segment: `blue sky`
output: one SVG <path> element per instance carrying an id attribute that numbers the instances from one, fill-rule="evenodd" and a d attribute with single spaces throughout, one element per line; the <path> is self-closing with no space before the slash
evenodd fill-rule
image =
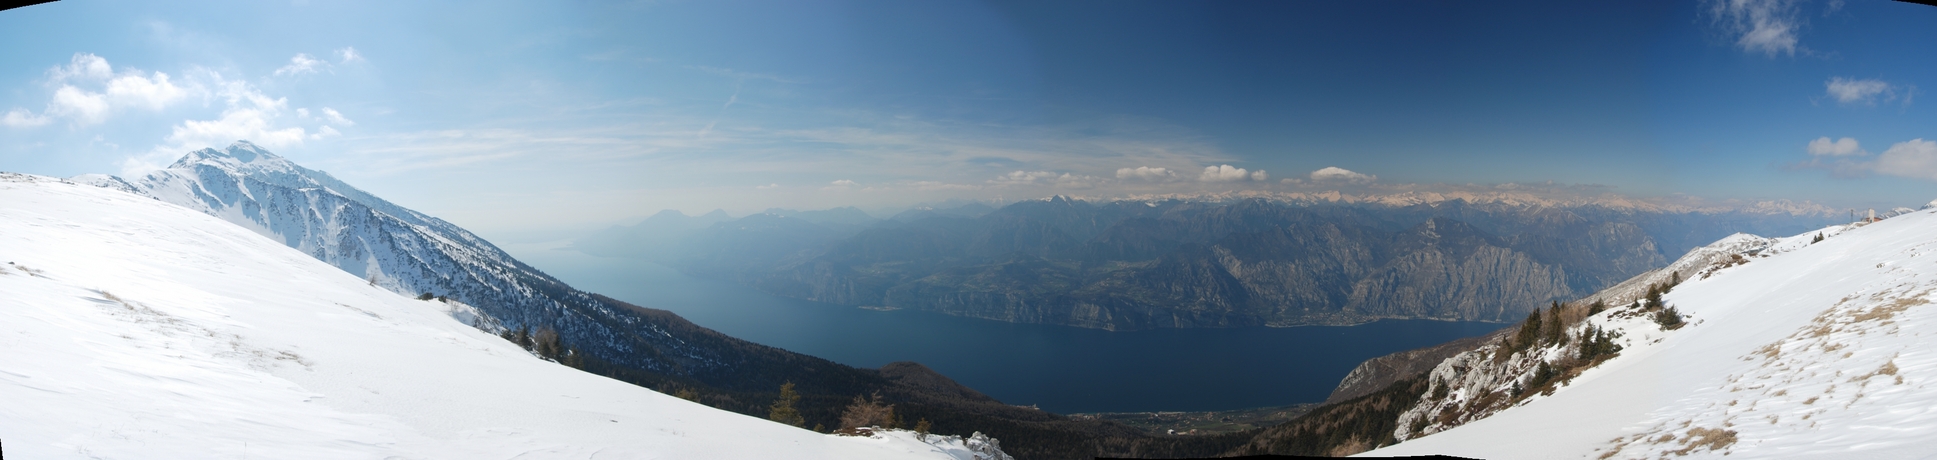
<path id="1" fill-rule="evenodd" d="M 1915 205 L 1937 197 L 1937 96 L 1937 58 L 1937 8 L 1883 1 L 1577 2 L 820 2 L 129 2 L 69 0 L 0 14 L 0 170 L 63 176 L 92 172 L 131 174 L 167 164 L 187 150 L 245 138 L 378 194 L 496 238 L 544 238 L 634 221 L 661 209 L 750 211 L 854 205 L 879 210 L 950 199 L 1308 190 L 1347 186 L 1526 183 L 1594 184 L 1628 195 L 1810 200 L 1841 207 Z"/>

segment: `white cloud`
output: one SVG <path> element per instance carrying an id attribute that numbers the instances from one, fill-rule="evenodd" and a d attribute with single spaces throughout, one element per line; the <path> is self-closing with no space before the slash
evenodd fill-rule
<path id="1" fill-rule="evenodd" d="M 1045 171 L 1023 171 L 1017 170 L 988 181 L 991 185 L 1002 186 L 1048 185 L 1059 188 L 1076 189 L 1087 189 L 1094 188 L 1105 183 L 1107 179 L 1086 175 Z"/>
<path id="2" fill-rule="evenodd" d="M 857 182 L 852 180 L 842 179 L 840 180 L 836 180 L 831 182 L 831 186 L 842 187 L 851 187 L 857 185 Z"/>
<path id="3" fill-rule="evenodd" d="M 1795 0 L 1709 0 L 1709 13 L 1713 22 L 1719 26 L 1725 34 L 1735 38 L 1735 45 L 1748 52 L 1764 54 L 1773 57 L 1779 54 L 1794 55 L 1799 47 L 1798 31 L 1805 24 L 1797 9 Z"/>
<path id="4" fill-rule="evenodd" d="M 310 134 L 308 138 L 314 140 L 322 139 L 330 137 L 341 136 L 340 132 L 330 126 L 325 125 L 319 128 L 316 133 Z"/>
<path id="5" fill-rule="evenodd" d="M 1809 154 L 1817 156 L 1844 156 L 1862 153 L 1859 144 L 1855 139 L 1846 137 L 1833 141 L 1827 137 L 1822 137 L 1808 143 L 1807 150 Z"/>
<path id="6" fill-rule="evenodd" d="M 276 76 L 284 76 L 297 75 L 307 73 L 315 73 L 320 68 L 325 68 L 329 66 L 328 62 L 317 59 L 303 53 L 299 53 L 292 57 L 289 64 L 277 69 L 272 73 Z"/>
<path id="7" fill-rule="evenodd" d="M 187 99 L 188 91 L 173 84 L 167 74 L 156 72 L 150 77 L 143 77 L 138 74 L 124 75 L 109 81 L 105 93 L 117 106 L 132 106 L 149 110 L 160 110 L 172 103 Z"/>
<path id="8" fill-rule="evenodd" d="M 199 148 L 224 146 L 237 140 L 246 140 L 271 149 L 301 144 L 308 137 L 301 127 L 277 128 L 274 120 L 280 117 L 287 105 L 286 98 L 271 98 L 245 82 L 237 81 L 220 81 L 220 75 L 214 75 L 218 81 L 219 93 L 225 100 L 227 106 L 218 118 L 213 120 L 186 120 L 173 128 L 171 134 L 165 138 L 170 146 L 157 148 L 176 154 L 180 152 Z"/>
<path id="9" fill-rule="evenodd" d="M 355 61 L 359 61 L 364 59 L 360 53 L 352 47 L 347 47 L 336 50 L 335 53 L 341 63 L 346 63 Z"/>
<path id="10" fill-rule="evenodd" d="M 1357 184 L 1369 183 L 1376 180 L 1376 176 L 1356 172 L 1336 167 L 1326 167 L 1312 172 L 1309 176 L 1312 181 L 1319 182 L 1343 182 Z"/>
<path id="11" fill-rule="evenodd" d="M 0 117 L 0 125 L 5 125 L 11 127 L 36 127 L 45 125 L 51 122 L 51 118 L 40 115 L 36 115 L 26 109 L 15 108 Z"/>
<path id="12" fill-rule="evenodd" d="M 1206 167 L 1198 177 L 1198 181 L 1209 182 L 1235 182 L 1249 180 L 1264 180 L 1266 176 L 1263 170 L 1254 172 L 1241 168 L 1234 167 L 1227 164 L 1223 165 Z"/>
<path id="13" fill-rule="evenodd" d="M 1126 180 L 1165 181 L 1176 180 L 1176 174 L 1166 168 L 1156 167 L 1141 166 L 1136 168 L 1121 168 L 1116 171 L 1116 178 Z"/>
<path id="14" fill-rule="evenodd" d="M 1258 170 L 1253 172 L 1252 171 L 1250 178 L 1254 181 L 1263 181 L 1267 180 L 1268 176 L 1265 170 Z"/>
<path id="15" fill-rule="evenodd" d="M 62 82 L 71 79 L 103 80 L 112 76 L 112 69 L 110 65 L 105 59 L 90 53 L 75 53 L 68 65 L 51 68 L 48 73 L 51 81 Z"/>
<path id="16" fill-rule="evenodd" d="M 1097 177 L 1085 175 L 1076 175 L 1065 173 L 1052 180 L 1052 182 L 1056 187 L 1072 189 L 1088 189 L 1096 187 L 1102 183 L 1103 179 Z"/>
<path id="17" fill-rule="evenodd" d="M 1048 180 L 1053 180 L 1058 174 L 1047 171 L 1022 171 L 1018 170 L 1003 175 L 988 181 L 989 183 L 1000 186 L 1019 185 L 1029 185 Z"/>
<path id="18" fill-rule="evenodd" d="M 56 90 L 46 110 L 47 115 L 72 119 L 79 124 L 96 124 L 106 120 L 110 108 L 105 94 L 89 92 L 72 86 L 64 85 Z"/>
<path id="19" fill-rule="evenodd" d="M 9 126 L 23 127 L 44 125 L 56 118 L 66 118 L 80 125 L 98 124 L 106 121 L 113 112 L 124 107 L 157 111 L 187 98 L 191 90 L 175 84 L 167 74 L 160 72 L 147 74 L 137 71 L 127 71 L 116 77 L 111 66 L 104 58 L 87 53 L 77 53 L 68 64 L 51 68 L 48 72 L 51 83 L 58 84 L 42 114 L 36 115 L 24 109 L 15 108 L 5 117 Z M 73 83 L 89 86 L 102 85 L 100 91 L 86 89 Z"/>
<path id="20" fill-rule="evenodd" d="M 1910 97 L 1915 88 L 1906 88 L 1876 79 L 1859 79 L 1835 77 L 1825 82 L 1826 94 L 1840 103 L 1873 105 L 1880 100 L 1887 103 L 1895 100 L 1902 91 L 1905 105 L 1910 104 Z"/>
<path id="21" fill-rule="evenodd" d="M 769 183 L 771 184 L 756 186 L 755 188 L 758 190 L 765 190 L 774 189 L 780 187 L 777 183 Z"/>
<path id="22" fill-rule="evenodd" d="M 1937 180 L 1937 142 L 1929 141 L 1919 138 L 1893 145 L 1877 157 L 1873 170 L 1882 174 L 1926 180 Z"/>
<path id="23" fill-rule="evenodd" d="M 329 107 L 325 107 L 322 109 L 323 117 L 331 123 L 340 126 L 355 126 L 355 122 L 344 117 L 337 111 Z"/>

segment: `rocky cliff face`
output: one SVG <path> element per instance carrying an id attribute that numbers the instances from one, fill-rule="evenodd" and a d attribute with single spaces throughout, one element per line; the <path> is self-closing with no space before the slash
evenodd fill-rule
<path id="1" fill-rule="evenodd" d="M 845 305 L 893 307 L 1004 321 L 1055 324 L 1115 330 L 1188 327 L 1339 325 L 1391 318 L 1511 321 L 1548 302 L 1577 298 L 1664 264 L 1691 233 L 1724 235 L 1750 222 L 1776 227 L 1817 226 L 1817 218 L 1785 214 L 1770 216 L 1657 215 L 1628 210 L 1445 202 L 1397 207 L 1358 205 L 1309 205 L 1250 200 L 1229 203 L 1116 201 L 1096 203 L 1059 197 L 1018 203 L 983 214 L 918 211 L 861 228 L 820 225 L 771 213 L 716 224 L 683 240 L 684 253 L 659 259 L 691 273 L 730 278 L 778 295 Z"/>

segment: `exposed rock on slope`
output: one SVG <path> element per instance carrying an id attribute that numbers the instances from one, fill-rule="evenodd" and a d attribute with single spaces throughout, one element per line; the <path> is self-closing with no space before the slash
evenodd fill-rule
<path id="1" fill-rule="evenodd" d="M 1456 340 L 1439 345 L 1412 350 L 1403 351 L 1370 359 L 1351 370 L 1324 402 L 1328 404 L 1342 402 L 1381 390 L 1399 381 L 1412 378 L 1427 373 L 1444 361 L 1460 353 L 1471 351 L 1485 343 L 1497 340 L 1511 333 L 1512 329 L 1503 329 L 1487 335 Z"/>

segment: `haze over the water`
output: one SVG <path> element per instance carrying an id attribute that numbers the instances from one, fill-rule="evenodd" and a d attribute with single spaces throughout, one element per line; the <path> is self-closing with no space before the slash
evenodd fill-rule
<path id="1" fill-rule="evenodd" d="M 1926 46 L 1937 41 L 1937 8 L 1893 2 L 1747 1 L 1434 3 L 1404 2 L 663 2 L 59 2 L 0 13 L 0 88 L 0 169 L 57 176 L 99 172 L 133 174 L 167 164 L 189 150 L 247 140 L 397 202 L 501 240 L 556 240 L 674 208 L 693 214 L 721 207 L 737 215 L 773 207 L 814 209 L 853 205 L 875 212 L 949 200 L 1022 200 L 1056 194 L 1094 197 L 1484 188 L 1518 182 L 1539 193 L 1616 193 L 1656 198 L 1692 195 L 1711 201 L 1807 200 L 1837 208 L 1915 205 L 1937 195 L 1937 115 L 1924 92 L 1937 86 Z"/>

